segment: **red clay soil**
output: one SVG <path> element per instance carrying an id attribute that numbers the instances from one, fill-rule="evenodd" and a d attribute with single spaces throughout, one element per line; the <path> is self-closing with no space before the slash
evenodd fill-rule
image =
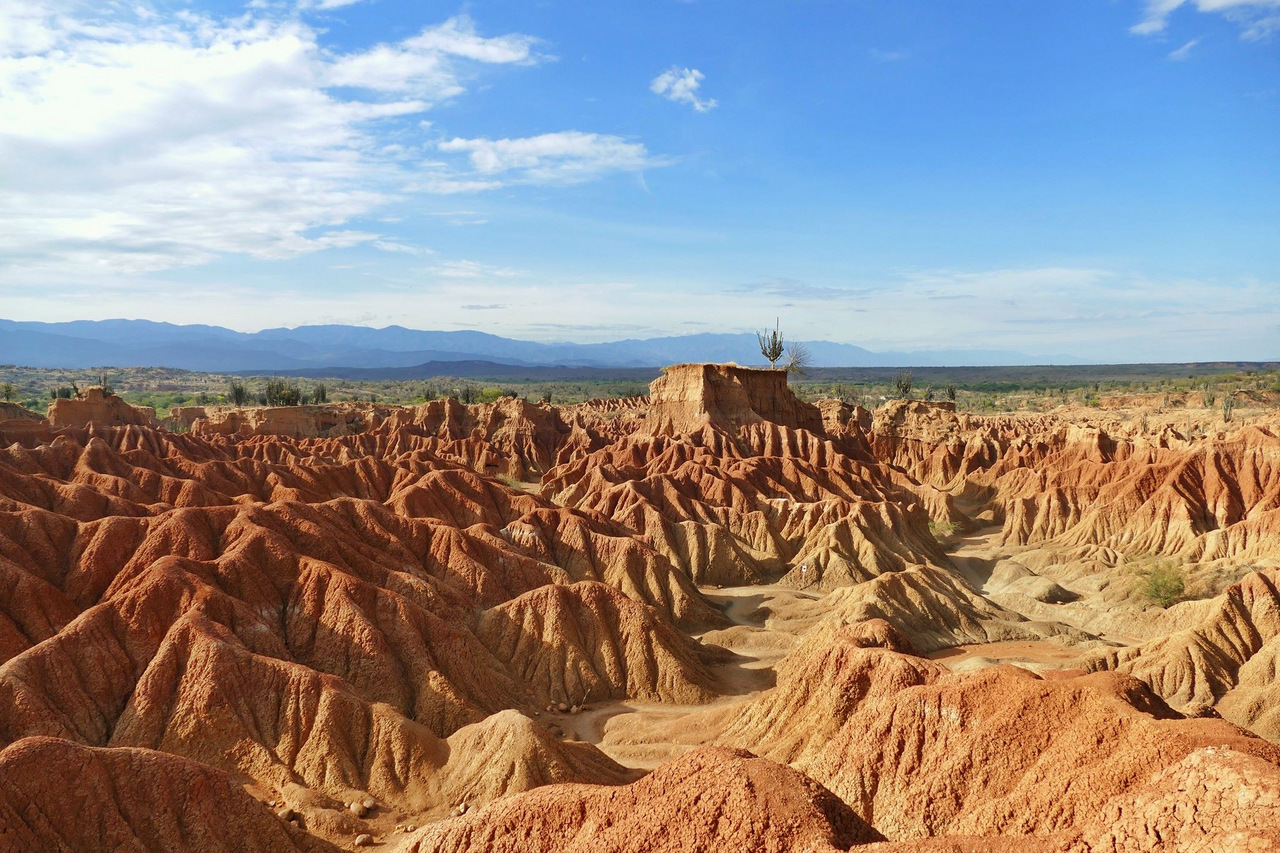
<path id="1" fill-rule="evenodd" d="M 1264 566 L 1214 599 L 1171 609 L 1166 639 L 1087 657 L 1093 672 L 1038 676 L 1010 666 L 954 674 L 920 654 L 958 644 L 1024 639 L 1095 648 L 1102 641 L 1049 615 L 1029 618 L 983 596 L 951 563 L 929 523 L 968 523 L 961 506 L 1003 523 L 1005 544 L 1257 559 L 1276 552 L 1277 438 L 1257 426 L 1194 442 L 1170 435 L 1120 437 L 1047 419 L 977 419 L 924 403 L 867 414 L 843 405 L 808 406 L 789 393 L 782 373 L 696 364 L 674 368 L 654 384 L 653 398 L 561 408 L 520 402 L 189 413 L 190 434 L 147 427 L 149 415 L 102 398 L 87 421 L 64 406 L 69 426 L 0 421 L 0 850 L 260 850 L 396 849 L 433 850 L 828 850 L 875 842 L 883 849 L 1154 850 L 1158 849 L 1269 850 L 1280 824 L 1280 749 L 1220 718 L 1185 719 L 1170 706 L 1211 716 L 1210 706 L 1265 735 L 1277 726 L 1280 613 L 1274 571 Z M 650 702 L 683 709 L 660 736 L 689 752 L 643 778 L 553 723 L 581 704 Z M 720 698 L 721 670 L 745 662 L 696 638 L 735 632 L 786 635 L 775 688 L 736 698 Z M 794 614 L 763 612 L 734 627 L 697 587 L 767 583 L 793 597 Z"/>
<path id="2" fill-rule="evenodd" d="M 880 837 L 836 797 L 802 774 L 744 751 L 709 747 L 690 753 L 659 768 L 644 779 L 624 787 L 554 786 L 501 800 L 473 813 L 441 822 L 422 832 L 407 849 L 413 853 L 546 853 L 676 851 L 699 853 L 727 850 L 748 850 L 775 853 L 797 850 L 839 850 Z"/>
<path id="3" fill-rule="evenodd" d="M 0 850 L 78 853 L 82 851 L 152 851 L 181 849 L 231 853 L 326 853 L 337 849 L 305 832 L 297 822 L 286 821 L 252 797 L 228 775 L 197 762 L 144 749 L 95 749 L 52 738 L 24 738 L 0 751 Z"/>

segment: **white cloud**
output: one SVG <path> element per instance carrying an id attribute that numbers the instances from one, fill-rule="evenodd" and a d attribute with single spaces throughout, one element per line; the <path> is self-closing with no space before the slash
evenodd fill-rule
<path id="1" fill-rule="evenodd" d="M 364 2 L 364 0 L 301 0 L 298 5 L 298 9 L 305 10 L 316 9 L 326 11 L 346 7 L 357 3 Z"/>
<path id="2" fill-rule="evenodd" d="M 478 179 L 466 182 L 478 190 L 511 183 L 554 184 L 570 184 L 592 179 L 610 172 L 636 172 L 661 163 L 650 157 L 643 143 L 629 141 L 617 136 L 582 132 L 574 130 L 513 139 L 455 138 L 440 142 L 437 147 L 441 152 L 466 154 Z"/>
<path id="3" fill-rule="evenodd" d="M 426 29 L 419 35 L 404 41 L 406 48 L 413 51 L 437 52 L 487 63 L 528 63 L 537 59 L 532 50 L 539 40 L 531 36 L 516 34 L 486 38 L 478 35 L 473 21 L 464 14 L 451 19 L 436 27 Z"/>
<path id="4" fill-rule="evenodd" d="M 434 27 L 426 28 L 418 35 L 394 44 L 381 44 L 363 52 L 337 57 L 328 69 L 327 83 L 334 86 L 348 86 L 388 92 L 412 92 L 419 96 L 437 100 L 458 95 L 464 88 L 451 59 L 460 58 L 488 64 L 528 64 L 537 60 L 533 52 L 537 39 L 519 34 L 488 38 L 477 35 L 474 23 L 467 16 L 459 16 Z"/>
<path id="5" fill-rule="evenodd" d="M 1180 47 L 1170 52 L 1166 57 L 1173 61 L 1185 61 L 1189 56 L 1191 52 L 1201 40 L 1197 38 L 1189 41 Z"/>
<path id="6" fill-rule="evenodd" d="M 1280 0 L 1144 0 L 1144 15 L 1141 21 L 1131 27 L 1132 32 L 1142 35 L 1150 35 L 1164 31 L 1172 14 L 1185 5 L 1190 5 L 1200 12 L 1222 14 L 1240 26 L 1244 38 L 1256 40 L 1265 38 L 1280 28 Z"/>
<path id="7" fill-rule="evenodd" d="M 373 247 L 382 251 L 415 255 L 429 255 L 434 254 L 434 250 L 425 247 L 417 246 L 393 240 L 381 239 L 375 239 L 369 244 Z"/>
<path id="8" fill-rule="evenodd" d="M 43 279 L 144 273 L 206 263 L 228 253 L 273 259 L 380 239 L 349 224 L 409 192 L 450 193 L 498 187 L 504 181 L 444 166 L 421 165 L 437 131 L 419 117 L 436 102 L 465 93 L 481 66 L 533 64 L 537 39 L 520 34 L 483 37 L 466 15 L 453 18 L 403 40 L 346 53 L 324 47 L 321 33 L 290 13 L 257 9 L 232 19 L 139 5 L 28 0 L 0 4 L 0 287 Z M 626 166 L 625 150 L 598 136 L 581 156 L 552 154 L 508 171 L 504 179 L 567 183 Z"/>
<path id="9" fill-rule="evenodd" d="M 437 266 L 428 268 L 422 271 L 441 279 L 452 280 L 473 280 L 499 278 L 512 278 L 527 275 L 525 271 L 508 267 L 500 267 L 463 259 L 444 262 Z"/>
<path id="10" fill-rule="evenodd" d="M 699 112 L 706 112 L 718 106 L 716 100 L 699 98 L 697 92 L 705 75 L 701 71 L 691 68 L 680 68 L 674 66 L 656 77 L 650 84 L 650 91 L 676 103 L 687 103 Z"/>

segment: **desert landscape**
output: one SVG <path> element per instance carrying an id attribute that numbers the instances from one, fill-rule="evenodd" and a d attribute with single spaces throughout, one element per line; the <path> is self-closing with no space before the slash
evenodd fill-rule
<path id="1" fill-rule="evenodd" d="M 571 0 L 0 0 L 0 853 L 1280 853 L 1280 0 L 883 0 L 575 2 Z"/>
<path id="2" fill-rule="evenodd" d="M 182 409 L 166 423 L 98 388 L 51 403 L 47 417 L 10 405 L 0 423 L 0 803 L 0 850 L 773 851 L 1264 851 L 1280 844 L 1280 410 L 1255 400 L 1244 425 L 1195 406 L 1162 423 L 1133 398 L 1102 409 L 976 415 L 945 402 L 893 399 L 872 410 L 834 400 L 806 403 L 789 390 L 786 371 L 715 364 L 669 366 L 642 397 L 559 406 L 509 398 L 470 406 L 448 398 L 413 407 L 345 402 L 316 406 Z"/>

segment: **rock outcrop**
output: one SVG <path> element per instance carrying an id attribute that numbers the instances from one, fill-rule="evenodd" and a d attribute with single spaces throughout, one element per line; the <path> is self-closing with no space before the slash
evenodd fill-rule
<path id="1" fill-rule="evenodd" d="M 729 429 L 766 422 L 795 429 L 822 432 L 822 416 L 817 407 L 800 401 L 788 388 L 786 371 L 715 364 L 682 364 L 669 367 L 651 384 L 649 406 L 644 431 L 650 434 L 673 434 L 699 432 L 706 424 Z"/>
<path id="2" fill-rule="evenodd" d="M 131 406 L 120 398 L 95 386 L 86 389 L 77 397 L 67 399 L 61 398 L 53 400 L 49 406 L 48 421 L 53 428 L 82 427 L 92 424 L 104 426 L 130 425 L 157 426 L 156 414 L 153 408 Z"/>
<path id="3" fill-rule="evenodd" d="M 312 405 L 265 407 L 188 407 L 171 410 L 170 417 L 176 426 L 189 428 L 193 433 L 203 436 L 228 435 L 267 435 L 300 438 L 334 437 L 355 434 L 377 425 L 386 417 L 387 407 L 353 403 L 333 403 Z"/>
<path id="4" fill-rule="evenodd" d="M 18 404 L 6 401 L 0 401 L 0 421 L 30 421 L 41 422 L 45 420 L 43 416 Z"/>
<path id="5" fill-rule="evenodd" d="M 602 789 L 585 786 L 555 786 L 499 801 L 484 809 L 437 824 L 421 833 L 406 853 L 459 853 L 482 850 L 491 853 L 573 853 L 592 851 L 636 851 L 702 853 L 732 849 L 782 853 L 793 850 L 836 851 L 880 837 L 824 788 L 796 771 L 755 757 L 750 752 L 712 748 L 691 753 L 624 788 Z"/>
<path id="6" fill-rule="evenodd" d="M 301 820 L 285 820 L 246 793 L 232 777 L 201 764 L 154 751 L 139 749 L 94 749 L 54 738 L 32 737 L 10 744 L 0 754 L 0 849 L 8 851 L 76 851 L 135 850 L 155 851 L 185 849 L 225 853 L 335 853 L 339 849 L 304 832 Z"/>

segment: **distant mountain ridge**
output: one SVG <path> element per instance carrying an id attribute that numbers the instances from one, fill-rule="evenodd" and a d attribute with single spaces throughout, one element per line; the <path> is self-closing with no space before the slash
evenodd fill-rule
<path id="1" fill-rule="evenodd" d="M 427 362 L 480 362 L 529 367 L 651 368 L 687 360 L 763 364 L 754 334 L 701 334 L 587 344 L 543 343 L 512 339 L 477 331 L 414 330 L 396 326 L 382 328 L 342 325 L 319 325 L 268 329 L 251 334 L 210 325 L 185 325 L 122 319 L 49 323 L 0 320 L 0 363 L 37 367 L 79 368 L 100 367 L 164 367 L 208 372 L 295 371 L 332 367 L 371 369 L 416 367 Z M 820 340 L 806 342 L 815 366 L 838 367 L 1077 364 L 1087 363 L 1070 355 L 1045 358 L 998 350 L 951 350 L 877 353 L 852 345 Z"/>

